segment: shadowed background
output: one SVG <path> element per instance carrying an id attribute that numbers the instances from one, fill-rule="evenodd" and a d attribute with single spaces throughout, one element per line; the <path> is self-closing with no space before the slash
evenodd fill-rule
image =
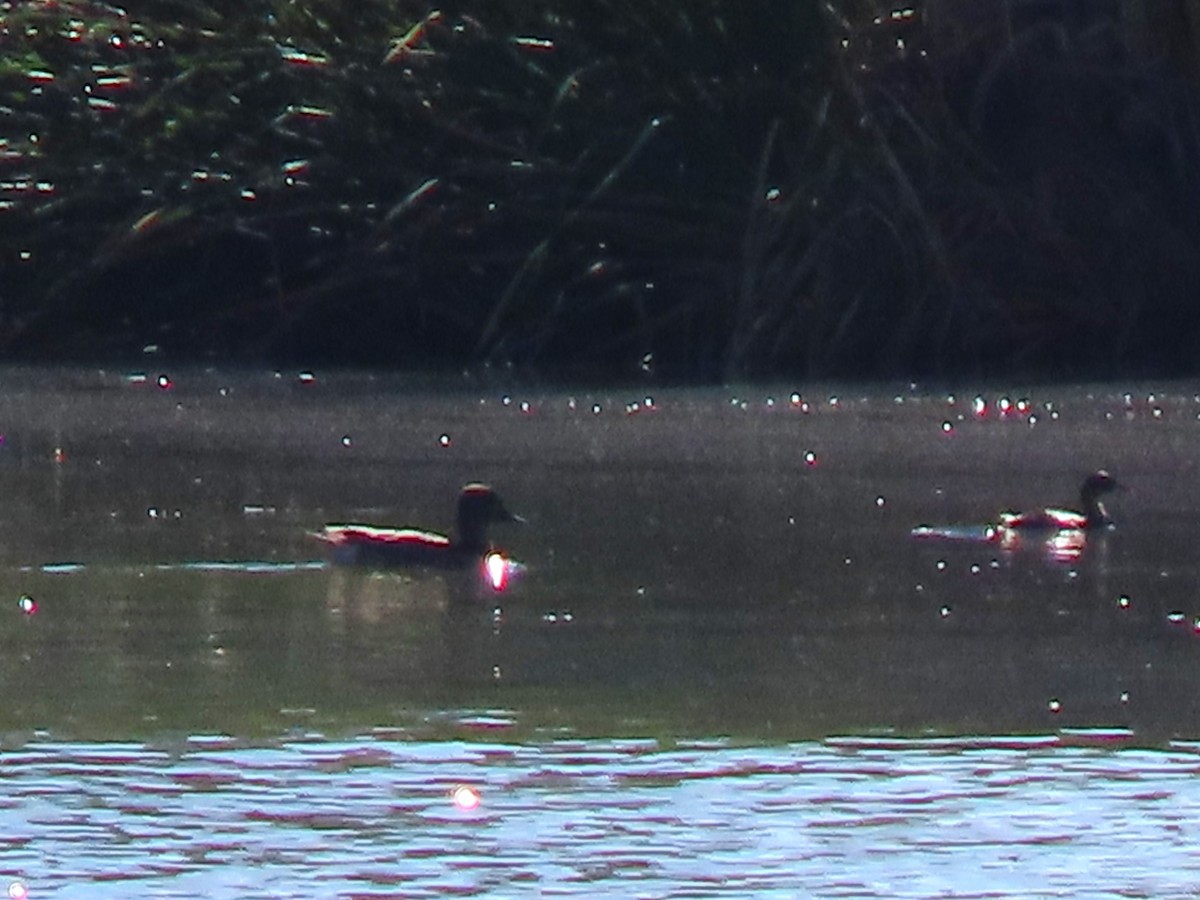
<path id="1" fill-rule="evenodd" d="M 424 367 L 510 363 L 545 374 L 572 368 L 601 376 L 703 379 L 775 373 L 848 376 L 1015 373 L 1070 377 L 1194 371 L 1200 312 L 1196 3 L 1056 0 L 796 3 L 770 2 L 637 3 L 605 0 L 585 10 L 550 2 L 459 4 L 279 2 L 139 4 L 136 13 L 86 2 L 0 5 L 4 129 L 0 139 L 0 352 L 12 360 L 113 359 L 153 347 L 174 358 Z"/>

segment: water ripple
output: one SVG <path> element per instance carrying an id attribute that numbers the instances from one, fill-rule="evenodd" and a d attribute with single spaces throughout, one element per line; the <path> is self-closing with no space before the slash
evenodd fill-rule
<path id="1" fill-rule="evenodd" d="M 31 743 L 0 755 L 0 852 L 4 871 L 41 897 L 258 897 L 367 896 L 401 889 L 405 896 L 492 895 L 699 897 L 731 896 L 992 897 L 1103 893 L 1131 896 L 1184 896 L 1200 890 L 1200 859 L 1193 853 L 1200 819 L 1200 746 L 1180 743 L 1158 751 L 1075 745 L 1064 738 L 978 738 L 911 741 L 852 738 L 770 747 L 737 747 L 717 741 L 661 747 L 651 741 L 551 741 L 529 744 L 366 738 L 346 741 L 303 740 L 256 748 L 205 737 L 172 751 L 134 744 Z M 475 809 L 455 806 L 454 789 L 466 784 L 480 795 Z"/>

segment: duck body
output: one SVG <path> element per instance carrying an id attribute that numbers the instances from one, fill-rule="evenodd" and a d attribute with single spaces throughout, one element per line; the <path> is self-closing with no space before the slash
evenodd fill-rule
<path id="1" fill-rule="evenodd" d="M 1103 498 L 1120 487 L 1117 482 L 1106 470 L 1099 470 L 1086 478 L 1080 489 L 1080 499 L 1081 511 L 1056 508 L 1047 508 L 1025 513 L 1002 512 L 996 524 L 997 531 L 1042 532 L 1067 531 L 1083 531 L 1110 527 L 1114 524 Z"/>
<path id="2" fill-rule="evenodd" d="M 499 496 L 487 485 L 472 483 L 463 487 L 459 495 L 454 532 L 450 536 L 437 532 L 408 527 L 398 528 L 364 524 L 329 524 L 313 535 L 329 547 L 333 564 L 378 568 L 429 568 L 443 570 L 468 570 L 479 566 L 492 548 L 487 534 L 490 524 L 523 521 L 506 509 Z"/>
<path id="3" fill-rule="evenodd" d="M 483 552 L 476 553 L 458 545 L 449 537 L 440 533 L 409 528 L 392 528 L 360 524 L 328 524 L 316 536 L 331 548 L 331 557 L 334 564 L 383 568 L 422 567 L 453 570 L 466 568 L 483 556 Z"/>
<path id="4" fill-rule="evenodd" d="M 995 521 L 984 525 L 916 526 L 910 533 L 916 539 L 929 540 L 994 543 L 1007 552 L 1016 552 L 1024 549 L 1041 548 L 1051 560 L 1072 563 L 1081 557 L 1091 538 L 1102 540 L 1105 532 L 1114 525 L 1104 502 L 1105 496 L 1119 487 L 1115 479 L 1103 469 L 1085 478 L 1080 490 L 1081 510 L 1045 508 L 1023 513 L 1002 511 Z"/>

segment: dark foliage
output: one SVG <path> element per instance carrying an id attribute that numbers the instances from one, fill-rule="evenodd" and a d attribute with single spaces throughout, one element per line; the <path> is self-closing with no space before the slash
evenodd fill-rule
<path id="1" fill-rule="evenodd" d="M 1194 371 L 1200 340 L 1200 137 L 1196 89 L 1170 19 L 1131 23 L 1119 0 L 929 0 L 910 9 L 861 0 L 827 6 L 766 0 L 565 4 L 539 0 L 446 4 L 438 11 L 390 0 L 224 3 L 143 2 L 135 16 L 99 2 L 0 3 L 0 349 L 9 359 L 114 358 L 154 343 L 178 357 L 409 366 L 503 362 L 553 369 L 578 366 L 617 376 L 649 367 L 676 377 L 788 374 L 867 376 L 1000 372 L 1096 376 L 1131 371 Z"/>

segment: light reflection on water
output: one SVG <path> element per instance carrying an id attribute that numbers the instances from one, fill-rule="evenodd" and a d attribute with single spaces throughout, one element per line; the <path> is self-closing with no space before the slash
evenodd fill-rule
<path id="1" fill-rule="evenodd" d="M 851 739 L 777 746 L 736 746 L 721 741 L 664 746 L 645 740 L 546 740 L 526 743 L 435 741 L 383 734 L 345 742 L 312 739 L 253 749 L 218 737 L 167 744 L 76 744 L 36 741 L 4 753 L 0 776 L 1 870 L 40 897 L 233 897 L 498 896 L 659 897 L 688 896 L 1024 897 L 1050 895 L 1188 896 L 1200 889 L 1200 861 L 1194 853 L 1200 818 L 1200 750 L 1186 743 L 1161 752 L 1068 747 L 1053 739 L 982 738 L 928 743 Z M 459 809 L 451 796 L 462 785 L 479 793 L 478 807 Z"/>

